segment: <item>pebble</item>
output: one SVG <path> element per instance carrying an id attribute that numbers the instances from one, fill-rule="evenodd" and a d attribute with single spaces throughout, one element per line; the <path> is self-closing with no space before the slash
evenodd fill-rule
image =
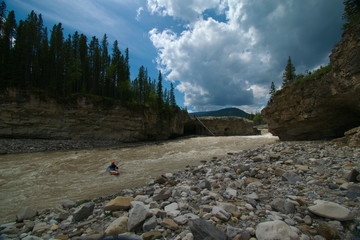
<path id="1" fill-rule="evenodd" d="M 32 208 L 32 214 L 26 217 L 19 215 L 18 223 L 11 223 L 0 225 L 0 235 L 5 239 L 114 239 L 113 234 L 120 239 L 184 239 L 188 240 L 201 239 L 319 239 L 355 239 L 360 233 L 360 184 L 357 180 L 359 168 L 360 148 L 356 147 L 338 146 L 331 142 L 279 142 L 227 155 L 222 158 L 210 159 L 197 166 L 188 166 L 180 172 L 164 174 L 151 181 L 149 185 L 131 189 L 123 189 L 115 194 L 94 199 L 90 202 L 77 206 L 70 200 L 59 209 L 48 209 L 38 213 Z"/>

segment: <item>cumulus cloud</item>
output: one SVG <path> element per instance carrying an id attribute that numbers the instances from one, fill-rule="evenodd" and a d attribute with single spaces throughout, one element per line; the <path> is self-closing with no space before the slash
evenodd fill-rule
<path id="1" fill-rule="evenodd" d="M 192 106 L 196 111 L 207 110 L 227 105 L 238 106 L 254 110 L 265 104 L 267 100 L 267 94 L 271 81 L 281 84 L 281 73 L 285 66 L 288 56 L 291 56 L 298 70 L 311 69 L 322 64 L 326 64 L 328 55 L 331 49 L 340 37 L 341 25 L 342 4 L 335 1 L 320 0 L 316 1 L 308 0 L 300 1 L 290 0 L 285 2 L 281 0 L 257 1 L 233 0 L 148 0 L 148 8 L 151 13 L 165 16 L 169 16 L 188 22 L 181 33 L 166 29 L 161 30 L 154 28 L 149 33 L 150 39 L 158 51 L 157 65 L 167 74 L 167 79 L 180 82 L 177 89 L 184 93 L 185 106 Z M 213 10 L 218 14 L 225 14 L 225 21 L 217 20 L 217 14 L 204 18 L 204 13 L 208 10 Z"/>
<path id="2" fill-rule="evenodd" d="M 166 16 L 166 15 L 174 17 L 188 21 L 193 21 L 200 17 L 203 12 L 208 9 L 220 7 L 220 0 L 180 0 L 182 1 L 176 0 L 147 0 L 147 6 L 151 13 Z"/>

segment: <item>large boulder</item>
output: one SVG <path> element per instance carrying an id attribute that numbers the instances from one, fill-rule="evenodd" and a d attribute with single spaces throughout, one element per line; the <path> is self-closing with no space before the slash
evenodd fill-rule
<path id="1" fill-rule="evenodd" d="M 210 222 L 206 221 L 202 219 L 198 219 L 191 221 L 189 224 L 190 229 L 194 237 L 194 240 L 199 240 L 203 239 L 212 240 L 227 240 L 229 239 L 227 235 L 216 227 L 215 225 Z"/>
<path id="2" fill-rule="evenodd" d="M 81 205 L 74 211 L 73 216 L 74 221 L 81 221 L 88 218 L 92 214 L 95 207 L 95 203 L 93 202 L 88 202 Z"/>
<path id="3" fill-rule="evenodd" d="M 34 218 L 38 213 L 36 210 L 30 207 L 24 207 L 17 212 L 16 217 L 17 222 L 23 222 L 25 220 L 30 220 Z"/>
<path id="4" fill-rule="evenodd" d="M 347 208 L 336 203 L 326 201 L 318 200 L 316 202 L 315 200 L 315 205 L 311 206 L 308 208 L 312 213 L 322 217 L 333 219 L 341 221 L 353 220 L 354 218 L 354 214 Z"/>
<path id="5" fill-rule="evenodd" d="M 360 125 L 360 24 L 344 32 L 342 39 L 336 47 L 334 48 L 330 57 L 330 70 L 322 75 L 310 80 L 284 87 L 273 96 L 269 104 L 261 111 L 268 124 L 270 133 L 278 136 L 282 140 L 303 140 L 326 139 L 335 138 L 343 136 L 345 131 Z"/>
<path id="6" fill-rule="evenodd" d="M 285 222 L 278 220 L 275 221 L 263 222 L 257 225 L 256 230 L 256 238 L 259 240 L 276 239 L 291 240 L 295 240 L 299 239 L 297 233 L 292 230 Z"/>
<path id="7" fill-rule="evenodd" d="M 119 196 L 112 200 L 109 203 L 108 202 L 104 208 L 105 211 L 125 210 L 129 209 L 131 207 L 131 203 L 134 199 L 131 197 L 123 197 Z"/>
<path id="8" fill-rule="evenodd" d="M 132 201 L 131 203 L 132 207 L 130 211 L 129 212 L 129 216 L 128 220 L 127 227 L 129 231 L 134 231 L 138 227 L 145 221 L 147 217 L 149 212 L 149 208 L 142 202 L 138 201 Z"/>

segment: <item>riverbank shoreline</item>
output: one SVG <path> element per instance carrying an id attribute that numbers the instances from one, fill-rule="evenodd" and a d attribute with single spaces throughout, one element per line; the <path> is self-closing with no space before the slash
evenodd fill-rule
<path id="1" fill-rule="evenodd" d="M 301 239 L 352 239 L 360 233 L 360 196 L 358 179 L 360 148 L 356 147 L 339 146 L 332 142 L 321 141 L 307 142 L 278 142 L 230 153 L 222 158 L 209 159 L 194 166 L 188 166 L 182 171 L 160 175 L 150 183 L 139 187 L 123 189 L 110 196 L 95 198 L 89 202 L 94 209 L 81 220 L 77 220 L 77 212 L 86 205 L 80 203 L 70 208 L 52 209 L 41 211 L 38 217 L 28 220 L 34 224 L 30 231 L 24 232 L 24 225 L 19 224 L 7 225 L 8 232 L 11 225 L 13 233 L 7 235 L 10 239 L 21 234 L 25 237 L 36 235 L 44 239 L 64 236 L 68 239 L 101 239 L 105 234 L 109 235 L 109 228 L 113 227 L 116 221 L 121 221 L 125 228 L 115 227 L 116 234 L 131 234 L 132 239 L 156 239 L 144 237 L 150 234 L 156 235 L 158 239 L 194 239 L 196 221 L 201 221 L 200 230 L 221 232 L 222 239 L 248 239 L 253 236 L 261 240 L 261 231 L 263 224 L 273 224 L 275 230 L 287 229 L 280 238 L 288 236 L 293 240 L 295 235 Z M 125 209 L 106 210 L 110 200 L 117 197 L 130 200 Z M 322 201 L 343 211 L 334 215 L 323 215 L 317 211 L 316 206 L 320 208 Z M 144 219 L 139 219 L 135 228 L 132 224 L 128 230 L 129 222 L 133 220 L 135 211 L 146 212 Z M 65 213 L 64 219 L 58 218 L 58 212 Z M 211 226 L 205 226 L 204 221 L 211 222 Z"/>
<path id="2" fill-rule="evenodd" d="M 115 140 L 85 140 L 81 139 L 77 140 L 67 139 L 62 140 L 60 139 L 20 139 L 4 138 L 0 138 L 0 155 L 12 154 L 27 153 L 48 152 L 59 151 L 82 150 L 100 148 L 128 148 L 149 145 L 161 144 L 166 142 L 173 141 L 190 138 L 199 137 L 199 136 L 192 135 L 190 136 L 184 136 L 176 138 L 165 140 L 149 141 L 127 142 L 123 142 Z"/>

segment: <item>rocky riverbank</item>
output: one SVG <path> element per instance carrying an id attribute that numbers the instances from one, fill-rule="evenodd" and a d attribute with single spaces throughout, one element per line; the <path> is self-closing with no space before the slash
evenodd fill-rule
<path id="1" fill-rule="evenodd" d="M 216 158 L 205 161 L 200 166 L 189 166 L 182 172 L 167 174 L 153 180 L 147 186 L 131 189 L 124 189 L 114 195 L 76 203 L 70 200 L 65 200 L 58 207 L 38 212 L 30 207 L 26 207 L 18 212 L 16 222 L 1 225 L 1 237 L 5 239 L 86 239 L 113 239 L 115 235 L 123 239 L 269 239 L 360 239 L 360 182 L 359 169 L 360 148 L 339 146 L 330 142 L 278 142 L 276 143 L 231 154 L 224 158 Z"/>
<path id="2" fill-rule="evenodd" d="M 0 154 L 26 153 L 38 152 L 55 151 L 69 150 L 80 149 L 87 149 L 101 147 L 106 147 L 118 145 L 121 143 L 114 140 L 71 140 L 37 139 L 14 139 L 0 138 Z"/>

